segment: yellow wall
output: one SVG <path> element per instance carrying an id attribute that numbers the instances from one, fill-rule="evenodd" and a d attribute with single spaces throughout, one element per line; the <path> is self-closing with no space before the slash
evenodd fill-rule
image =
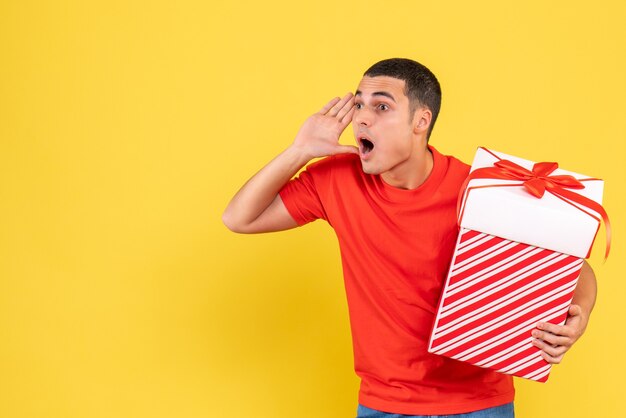
<path id="1" fill-rule="evenodd" d="M 396 56 L 412 57 L 432 68 L 445 90 L 442 111 L 430 143 L 469 162 L 480 144 L 533 160 L 558 160 L 563 168 L 606 179 L 605 206 L 613 220 L 613 251 L 606 265 L 601 263 L 602 242 L 590 260 L 599 278 L 599 297 L 588 332 L 553 372 L 547 384 L 517 381 L 517 417 L 626 417 L 623 397 L 624 297 L 625 181 L 626 7 L 622 1 L 439 2 L 314 1 L 303 5 L 281 2 L 25 1 L 0 2 L 0 416 L 9 418 L 310 417 L 354 417 L 358 382 L 352 370 L 352 352 L 338 251 L 332 230 L 320 221 L 298 230 L 272 235 L 242 236 L 228 232 L 219 219 L 224 206 L 246 179 L 291 142 L 301 122 L 334 96 L 355 89 L 363 71 L 376 60 Z"/>

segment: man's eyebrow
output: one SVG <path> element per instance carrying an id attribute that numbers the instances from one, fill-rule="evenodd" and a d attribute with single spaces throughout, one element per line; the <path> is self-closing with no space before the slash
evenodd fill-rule
<path id="1" fill-rule="evenodd" d="M 385 91 L 378 91 L 372 93 L 372 96 L 382 96 L 386 97 L 390 99 L 395 103 L 396 103 L 396 101 L 392 94 Z M 363 93 L 359 90 L 357 90 L 355 94 L 355 96 L 361 96 L 362 94 Z"/>

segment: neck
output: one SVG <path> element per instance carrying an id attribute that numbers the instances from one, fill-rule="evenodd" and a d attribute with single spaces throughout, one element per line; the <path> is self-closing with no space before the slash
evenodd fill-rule
<path id="1" fill-rule="evenodd" d="M 381 174 L 381 177 L 387 184 L 397 188 L 409 190 L 416 189 L 424 183 L 431 173 L 434 164 L 432 152 L 427 147 L 412 152 L 411 157 L 399 165 L 386 172 Z"/>

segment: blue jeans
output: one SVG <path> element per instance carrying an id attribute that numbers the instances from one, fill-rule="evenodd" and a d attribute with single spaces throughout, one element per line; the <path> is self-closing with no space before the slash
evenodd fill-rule
<path id="1" fill-rule="evenodd" d="M 500 406 L 489 408 L 468 413 L 445 415 L 407 415 L 388 413 L 371 409 L 359 404 L 357 412 L 357 418 L 514 418 L 514 406 L 512 402 L 511 403 Z"/>

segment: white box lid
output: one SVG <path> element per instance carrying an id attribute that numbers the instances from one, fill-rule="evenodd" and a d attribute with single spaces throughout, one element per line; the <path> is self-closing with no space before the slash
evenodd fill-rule
<path id="1" fill-rule="evenodd" d="M 468 184 L 469 193 L 465 193 L 460 226 L 514 241 L 520 242 L 583 258 L 587 257 L 600 225 L 599 220 L 600 216 L 588 208 L 582 208 L 596 217 L 595 218 L 546 191 L 541 199 L 532 195 L 522 186 L 475 188 L 476 186 L 523 183 L 519 180 L 473 179 Z M 500 159 L 509 160 L 531 171 L 535 162 L 494 151 L 478 148 L 470 171 L 485 167 L 490 167 Z M 597 179 L 582 181 L 585 189 L 567 189 L 601 204 L 604 181 Z M 590 177 L 561 169 L 557 169 L 550 175 L 570 175 L 579 180 Z"/>

